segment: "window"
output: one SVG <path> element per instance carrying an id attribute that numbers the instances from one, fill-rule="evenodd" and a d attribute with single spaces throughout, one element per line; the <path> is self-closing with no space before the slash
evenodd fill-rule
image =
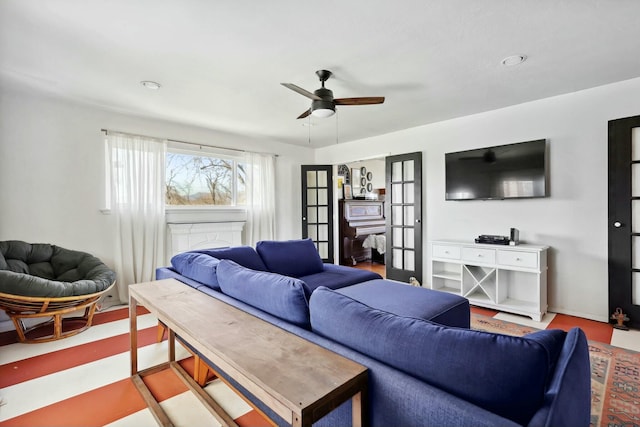
<path id="1" fill-rule="evenodd" d="M 254 171 L 247 167 L 249 159 L 247 153 L 235 150 L 169 141 L 159 160 L 162 174 L 159 191 L 167 213 L 167 220 L 177 222 L 190 222 L 241 220 L 246 220 L 248 173 Z M 105 140 L 106 177 L 105 186 L 105 212 L 110 212 L 112 205 L 112 192 L 118 201 L 133 191 L 125 185 L 113 184 L 111 179 L 126 173 L 124 167 L 135 161 L 134 170 L 145 171 L 142 155 L 133 156 L 113 142 L 110 146 L 108 136 Z M 163 141 L 149 138 L 150 142 L 159 144 Z M 119 134 L 114 132 L 110 139 L 116 138 Z M 132 200 L 138 200 L 137 196 L 133 195 Z M 116 185 L 115 192 L 111 185 Z M 134 139 L 140 137 L 132 135 Z"/>
<path id="2" fill-rule="evenodd" d="M 210 152 L 197 152 L 169 147 L 166 157 L 166 176 L 165 181 L 166 193 L 165 198 L 167 207 L 191 206 L 196 207 L 210 207 L 214 206 L 229 207 L 246 205 L 246 167 L 241 157 Z"/>

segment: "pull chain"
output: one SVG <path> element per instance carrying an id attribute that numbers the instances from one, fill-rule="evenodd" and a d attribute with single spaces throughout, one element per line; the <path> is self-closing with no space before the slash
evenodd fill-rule
<path id="1" fill-rule="evenodd" d="M 339 136 L 338 127 L 338 118 L 339 114 L 336 112 L 335 116 L 336 130 L 336 144 L 340 144 L 339 143 L 338 134 Z"/>

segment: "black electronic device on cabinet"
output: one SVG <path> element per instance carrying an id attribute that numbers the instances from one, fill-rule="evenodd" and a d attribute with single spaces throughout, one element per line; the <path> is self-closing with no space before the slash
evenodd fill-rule
<path id="1" fill-rule="evenodd" d="M 510 240 L 509 244 L 512 245 L 518 245 L 519 243 L 519 230 L 515 228 L 510 228 Z"/>
<path id="2" fill-rule="evenodd" d="M 509 245 L 509 237 L 505 236 L 493 235 L 480 235 L 475 240 L 476 243 L 488 244 Z"/>

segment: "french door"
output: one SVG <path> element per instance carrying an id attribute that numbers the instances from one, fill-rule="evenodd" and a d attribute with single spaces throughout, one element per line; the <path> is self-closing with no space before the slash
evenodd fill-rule
<path id="1" fill-rule="evenodd" d="M 302 238 L 311 238 L 314 242 L 323 261 L 329 263 L 334 263 L 333 209 L 332 165 L 301 165 L 302 187 Z"/>
<path id="2" fill-rule="evenodd" d="M 390 156 L 385 159 L 385 177 L 386 187 L 385 194 L 386 238 L 386 278 L 404 282 L 408 282 L 410 277 L 415 277 L 418 281 L 423 282 L 422 253 L 422 152 L 417 152 L 394 156 Z"/>
<path id="3" fill-rule="evenodd" d="M 609 157 L 608 162 L 609 187 L 608 226 L 609 315 L 619 308 L 630 318 L 628 325 L 640 328 L 640 116 L 609 121 L 608 148 Z"/>

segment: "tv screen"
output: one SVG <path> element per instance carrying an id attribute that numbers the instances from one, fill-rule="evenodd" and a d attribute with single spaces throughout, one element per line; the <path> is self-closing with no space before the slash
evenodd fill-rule
<path id="1" fill-rule="evenodd" d="M 519 198 L 546 197 L 546 139 L 483 148 L 445 154 L 446 193 L 445 200 L 468 200 L 481 199 L 485 200 Z"/>

